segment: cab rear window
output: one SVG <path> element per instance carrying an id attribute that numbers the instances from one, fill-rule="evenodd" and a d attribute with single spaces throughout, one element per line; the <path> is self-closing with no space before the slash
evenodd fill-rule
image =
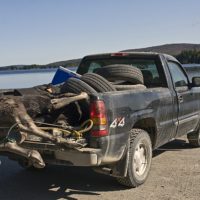
<path id="1" fill-rule="evenodd" d="M 89 72 L 94 72 L 95 74 L 96 69 L 101 68 L 108 65 L 119 64 L 124 64 L 133 66 L 138 68 L 142 71 L 144 78 L 144 82 L 147 87 L 166 86 L 166 85 L 164 74 L 161 67 L 159 67 L 159 63 L 157 59 L 155 58 L 145 58 L 125 57 L 120 57 L 116 58 L 110 57 L 108 58 L 103 58 L 89 59 L 83 60 L 83 61 L 80 65 L 77 71 L 77 73 L 82 74 Z"/>

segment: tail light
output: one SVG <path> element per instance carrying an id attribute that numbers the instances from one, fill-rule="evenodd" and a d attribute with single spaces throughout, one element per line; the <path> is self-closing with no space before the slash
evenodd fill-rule
<path id="1" fill-rule="evenodd" d="M 91 132 L 91 135 L 95 137 L 99 137 L 108 135 L 107 124 L 107 118 L 105 105 L 103 101 L 99 100 L 92 102 L 90 106 L 90 117 L 94 124 L 93 128 Z"/>

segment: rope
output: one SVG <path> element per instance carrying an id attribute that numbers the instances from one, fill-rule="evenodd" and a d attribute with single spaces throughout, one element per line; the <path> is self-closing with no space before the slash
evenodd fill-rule
<path id="1" fill-rule="evenodd" d="M 90 120 L 87 120 L 81 124 L 80 128 L 82 128 L 78 131 L 81 133 L 84 133 L 90 131 L 92 129 L 93 125 L 93 121 L 89 119 Z M 89 124 L 89 126 L 88 127 L 85 125 Z"/>

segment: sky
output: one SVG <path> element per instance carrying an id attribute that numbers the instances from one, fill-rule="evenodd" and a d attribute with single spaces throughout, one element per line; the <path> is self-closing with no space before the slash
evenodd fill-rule
<path id="1" fill-rule="evenodd" d="M 97 0 L 0 0 L 0 66 L 20 64 L 45 64 L 57 61 L 79 58 L 89 54 L 112 52 L 128 49 L 145 47 L 159 45 L 169 43 L 200 43 L 200 0 Z"/>

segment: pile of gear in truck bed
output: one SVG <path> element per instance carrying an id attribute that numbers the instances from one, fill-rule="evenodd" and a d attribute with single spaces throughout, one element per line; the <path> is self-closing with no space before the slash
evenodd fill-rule
<path id="1" fill-rule="evenodd" d="M 62 83 L 55 86 L 51 84 L 33 87 L 34 88 L 2 90 L 0 92 L 0 153 L 13 157 L 17 160 L 22 160 L 24 164 L 38 168 L 42 168 L 45 167 L 45 163 L 38 148 L 32 148 L 38 144 L 42 144 L 42 148 L 46 148 L 50 146 L 56 149 L 60 148 L 64 150 L 70 149 L 74 149 L 78 150 L 86 146 L 87 148 L 90 131 L 93 127 L 93 122 L 90 118 L 90 95 L 105 92 L 113 92 L 118 90 L 137 89 L 145 89 L 142 71 L 135 67 L 127 65 L 110 65 L 95 70 L 91 73 L 87 73 L 78 77 L 73 77 Z"/>

